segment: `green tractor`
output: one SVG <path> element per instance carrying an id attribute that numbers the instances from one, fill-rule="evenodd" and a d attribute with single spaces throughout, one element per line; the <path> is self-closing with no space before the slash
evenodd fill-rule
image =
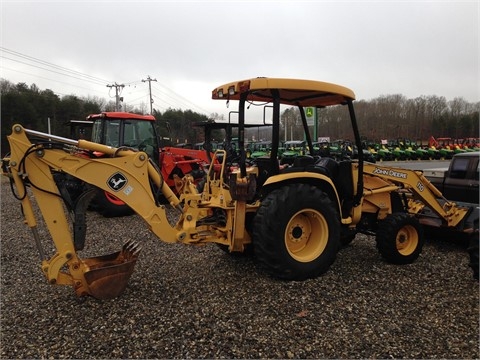
<path id="1" fill-rule="evenodd" d="M 428 149 L 428 146 L 424 146 L 422 141 L 421 140 L 417 140 L 414 144 L 412 141 L 413 145 L 413 149 L 414 148 L 417 155 L 417 158 L 420 160 L 429 160 L 433 158 Z"/>
<path id="2" fill-rule="evenodd" d="M 393 160 L 398 161 L 402 161 L 407 159 L 407 155 L 404 150 L 401 149 L 399 144 L 397 140 L 388 140 L 387 146 L 393 155 Z"/>
<path id="3" fill-rule="evenodd" d="M 438 160 L 442 158 L 442 155 L 438 149 L 433 145 L 429 145 L 426 149 L 429 155 L 429 159 L 432 160 Z"/>
<path id="4" fill-rule="evenodd" d="M 394 155 L 393 154 L 387 146 L 387 141 L 385 140 L 381 140 L 380 142 L 375 144 L 376 158 L 377 161 L 390 161 L 394 159 Z"/>
<path id="5" fill-rule="evenodd" d="M 339 139 L 330 142 L 329 147 L 330 157 L 341 160 L 345 155 L 344 152 L 344 144 L 345 140 Z"/>
<path id="6" fill-rule="evenodd" d="M 285 141 L 283 144 L 284 150 L 280 157 L 280 165 L 289 164 L 293 164 L 294 160 L 297 156 L 302 155 L 306 153 L 306 141 L 294 140 L 289 141 Z"/>
<path id="7" fill-rule="evenodd" d="M 272 146 L 272 142 L 270 141 L 260 141 L 258 142 L 254 142 L 249 144 L 250 155 L 250 159 L 254 160 L 260 157 L 266 156 L 269 157 Z"/>
<path id="8" fill-rule="evenodd" d="M 312 143 L 314 150 L 314 154 L 318 156 L 325 157 L 329 157 L 331 156 L 330 151 L 330 147 L 328 142 L 326 141 L 320 141 L 318 142 L 314 142 Z"/>
<path id="9" fill-rule="evenodd" d="M 402 139 L 398 138 L 397 141 L 398 145 L 405 153 L 406 160 L 417 160 L 418 156 L 415 150 L 414 150 L 412 142 L 408 139 Z"/>

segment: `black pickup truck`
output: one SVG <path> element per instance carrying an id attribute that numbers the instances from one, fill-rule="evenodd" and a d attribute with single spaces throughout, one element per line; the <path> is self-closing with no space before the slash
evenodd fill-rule
<path id="1" fill-rule="evenodd" d="M 462 153 L 454 155 L 449 165 L 448 169 L 438 169 L 424 170 L 424 174 L 431 183 L 440 190 L 445 198 L 450 201 L 457 202 L 463 202 L 471 204 L 479 204 L 479 165 L 480 152 L 472 152 L 468 153 Z M 473 271 L 473 276 L 477 281 L 479 278 L 479 234 L 477 230 L 470 234 L 468 238 L 467 252 L 469 253 L 470 261 L 470 266 Z M 475 227 L 478 229 L 478 219 Z"/>
<path id="2" fill-rule="evenodd" d="M 462 153 L 454 155 L 448 168 L 442 169 L 436 169 L 424 170 L 425 177 L 436 187 L 440 190 L 445 198 L 451 201 L 463 202 L 479 204 L 479 165 L 480 152 L 470 152 L 468 153 Z"/>

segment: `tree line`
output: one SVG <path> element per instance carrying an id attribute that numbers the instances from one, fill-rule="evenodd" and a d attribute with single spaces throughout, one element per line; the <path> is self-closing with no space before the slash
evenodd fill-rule
<path id="1" fill-rule="evenodd" d="M 2 95 L 1 112 L 1 152 L 2 156 L 9 152 L 9 146 L 6 136 L 10 134 L 13 125 L 18 123 L 27 128 L 42 132 L 49 132 L 57 136 L 70 137 L 69 120 L 85 120 L 88 115 L 100 113 L 104 111 L 115 111 L 116 105 L 114 101 L 110 101 L 97 97 L 79 97 L 75 95 L 59 96 L 49 89 L 41 90 L 35 84 L 29 85 L 22 83 L 14 84 L 4 79 L 0 79 L 0 91 Z M 163 113 L 153 110 L 159 135 L 163 138 L 169 138 L 175 142 L 203 142 L 203 134 L 191 125 L 194 123 L 207 121 L 208 117 L 190 110 L 168 109 Z M 139 114 L 146 114 L 145 109 L 127 107 L 121 110 Z"/>
<path id="2" fill-rule="evenodd" d="M 480 102 L 471 103 L 459 97 L 449 101 L 443 96 L 423 96 L 411 99 L 398 95 L 383 95 L 371 100 L 360 100 L 355 102 L 356 114 L 360 132 L 366 138 L 373 140 L 405 138 L 426 141 L 430 136 L 459 138 L 472 137 L 479 137 L 479 124 Z M 69 120 L 84 120 L 88 115 L 108 111 L 115 111 L 116 103 L 97 97 L 79 97 L 75 95 L 58 96 L 51 89 L 41 90 L 34 84 L 19 83 L 14 84 L 4 79 L 0 79 L 1 101 L 1 152 L 4 156 L 9 150 L 6 136 L 10 134 L 12 125 L 18 122 L 28 128 L 61 136 L 69 137 L 70 133 Z M 189 142 L 194 143 L 203 141 L 203 133 L 192 124 L 209 120 L 224 120 L 222 116 L 217 114 L 203 115 L 190 110 L 168 109 L 162 113 L 153 109 L 160 137 L 171 139 L 173 143 Z M 351 127 L 348 113 L 344 106 L 336 106 L 317 110 L 318 136 L 333 139 L 351 139 Z M 303 140 L 300 114 L 296 108 L 287 108 L 282 113 L 281 120 L 280 139 Z M 128 107 L 121 110 L 142 114 L 146 113 L 145 107 L 140 109 Z M 260 138 L 262 133 L 258 130 L 251 130 L 247 138 Z"/>
<path id="3" fill-rule="evenodd" d="M 355 111 L 360 133 L 364 137 L 370 140 L 378 141 L 382 139 L 405 139 L 427 141 L 432 136 L 436 138 L 445 137 L 450 137 L 454 139 L 461 139 L 469 137 L 479 138 L 479 124 L 480 102 L 470 103 L 460 97 L 447 101 L 445 97 L 437 96 L 421 96 L 413 99 L 409 99 L 402 95 L 385 95 L 368 101 L 360 100 L 355 102 Z M 348 113 L 344 106 L 335 106 L 317 110 L 318 136 L 333 139 L 352 139 L 352 132 Z M 298 110 L 292 108 L 282 112 L 282 122 L 287 130 L 291 127 L 294 131 L 299 128 L 301 120 Z M 302 135 L 298 133 L 292 136 L 298 140 Z"/>

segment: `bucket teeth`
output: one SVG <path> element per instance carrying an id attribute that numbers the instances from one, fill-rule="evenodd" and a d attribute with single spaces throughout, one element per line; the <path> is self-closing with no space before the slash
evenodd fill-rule
<path id="1" fill-rule="evenodd" d="M 132 253 L 133 256 L 138 256 L 138 255 L 142 249 L 139 245 Z"/>
<path id="2" fill-rule="evenodd" d="M 123 250 L 127 250 L 132 246 L 136 244 L 136 242 L 132 240 L 128 240 L 123 246 L 122 248 Z"/>
<path id="3" fill-rule="evenodd" d="M 138 256 L 141 250 L 141 247 L 139 243 L 132 240 L 129 240 L 129 241 L 125 243 L 122 249 L 122 254 L 125 260 L 129 260 L 133 258 L 134 257 Z"/>

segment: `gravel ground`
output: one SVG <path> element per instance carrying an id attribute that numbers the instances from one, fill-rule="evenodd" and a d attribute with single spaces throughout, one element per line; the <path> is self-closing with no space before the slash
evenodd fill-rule
<path id="1" fill-rule="evenodd" d="M 102 301 L 91 298 L 79 303 L 71 287 L 48 285 L 39 268 L 40 263 L 30 230 L 23 224 L 19 203 L 12 197 L 6 181 L 1 181 L 1 358 L 29 359 L 140 358 L 384 358 L 479 359 L 479 283 L 473 280 L 464 246 L 444 240 L 428 240 L 420 257 L 414 264 L 403 266 L 390 265 L 382 260 L 375 248 L 374 238 L 359 235 L 350 246 L 340 251 L 334 264 L 326 274 L 316 279 L 303 282 L 286 282 L 273 279 L 261 273 L 251 258 L 229 256 L 215 246 L 196 247 L 163 243 L 153 236 L 137 216 L 109 219 L 90 212 L 87 245 L 95 255 L 117 251 L 128 238 L 142 242 L 143 248 L 134 273 L 124 294 L 114 300 Z M 52 248 L 46 231 L 41 228 L 40 233 L 47 251 Z M 81 253 L 82 257 L 93 255 L 86 250 Z"/>

